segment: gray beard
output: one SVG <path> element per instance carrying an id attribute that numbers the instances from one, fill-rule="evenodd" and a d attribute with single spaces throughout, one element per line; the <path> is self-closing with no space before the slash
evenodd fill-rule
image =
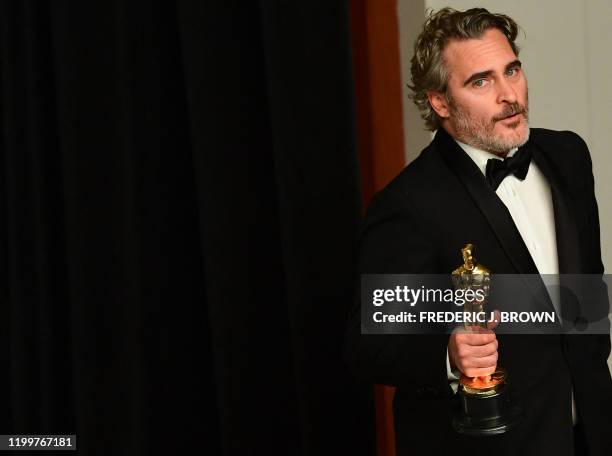
<path id="1" fill-rule="evenodd" d="M 526 106 L 523 107 L 517 103 L 510 105 L 501 114 L 502 118 L 517 112 L 524 111 L 525 121 L 527 124 L 527 129 L 525 137 L 521 140 L 505 140 L 495 137 L 493 130 L 498 119 L 494 119 L 487 121 L 481 120 L 475 121 L 458 106 L 450 96 L 447 99 L 453 122 L 453 126 L 458 140 L 474 147 L 497 155 L 504 156 L 511 150 L 525 144 L 529 140 L 530 130 L 528 124 L 528 100 Z"/>
<path id="2" fill-rule="evenodd" d="M 491 133 L 481 129 L 472 122 L 468 121 L 464 123 L 458 122 L 454 125 L 458 140 L 473 147 L 501 156 L 505 156 L 512 149 L 522 146 L 528 141 L 530 134 L 530 130 L 528 125 L 525 137 L 521 140 L 505 140 L 497 138 Z"/>

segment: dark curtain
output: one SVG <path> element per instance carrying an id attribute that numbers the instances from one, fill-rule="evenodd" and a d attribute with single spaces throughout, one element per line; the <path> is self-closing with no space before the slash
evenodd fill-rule
<path id="1" fill-rule="evenodd" d="M 15 0 L 0 2 L 0 297 L 3 311 L 0 321 L 1 381 L 0 434 L 75 433 L 80 454 L 118 455 L 183 454 L 371 455 L 373 429 L 369 386 L 356 383 L 348 373 L 341 357 L 345 320 L 351 301 L 360 206 L 354 125 L 347 4 L 341 1 L 164 1 L 160 2 Z"/>

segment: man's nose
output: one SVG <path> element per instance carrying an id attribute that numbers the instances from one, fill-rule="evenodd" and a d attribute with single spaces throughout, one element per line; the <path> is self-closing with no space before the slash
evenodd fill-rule
<path id="1" fill-rule="evenodd" d="M 498 81 L 497 85 L 498 93 L 498 102 L 500 103 L 504 102 L 511 103 L 515 103 L 517 100 L 517 94 L 513 86 L 506 80 L 503 78 Z"/>

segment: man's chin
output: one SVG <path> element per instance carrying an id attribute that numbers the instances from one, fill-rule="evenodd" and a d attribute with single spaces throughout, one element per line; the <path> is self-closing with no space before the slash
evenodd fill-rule
<path id="1" fill-rule="evenodd" d="M 520 147 L 528 141 L 529 137 L 529 127 L 519 134 L 515 130 L 514 134 L 498 135 L 486 137 L 479 137 L 467 138 L 462 141 L 482 150 L 487 151 L 496 155 L 505 156 L 510 151 L 515 148 Z"/>
<path id="2" fill-rule="evenodd" d="M 529 128 L 527 124 L 522 120 L 521 120 L 517 126 L 509 131 L 506 130 L 505 134 L 498 136 L 498 144 L 503 144 L 505 149 L 509 150 L 523 145 L 529 140 Z"/>

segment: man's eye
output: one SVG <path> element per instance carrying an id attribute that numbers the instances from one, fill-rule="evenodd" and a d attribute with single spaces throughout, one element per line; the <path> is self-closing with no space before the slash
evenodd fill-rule
<path id="1" fill-rule="evenodd" d="M 512 68 L 508 69 L 506 74 L 509 76 L 513 76 L 519 73 L 519 68 L 517 67 L 514 68 Z"/>
<path id="2" fill-rule="evenodd" d="M 484 86 L 486 82 L 485 79 L 478 79 L 473 82 L 474 87 L 482 87 Z"/>

